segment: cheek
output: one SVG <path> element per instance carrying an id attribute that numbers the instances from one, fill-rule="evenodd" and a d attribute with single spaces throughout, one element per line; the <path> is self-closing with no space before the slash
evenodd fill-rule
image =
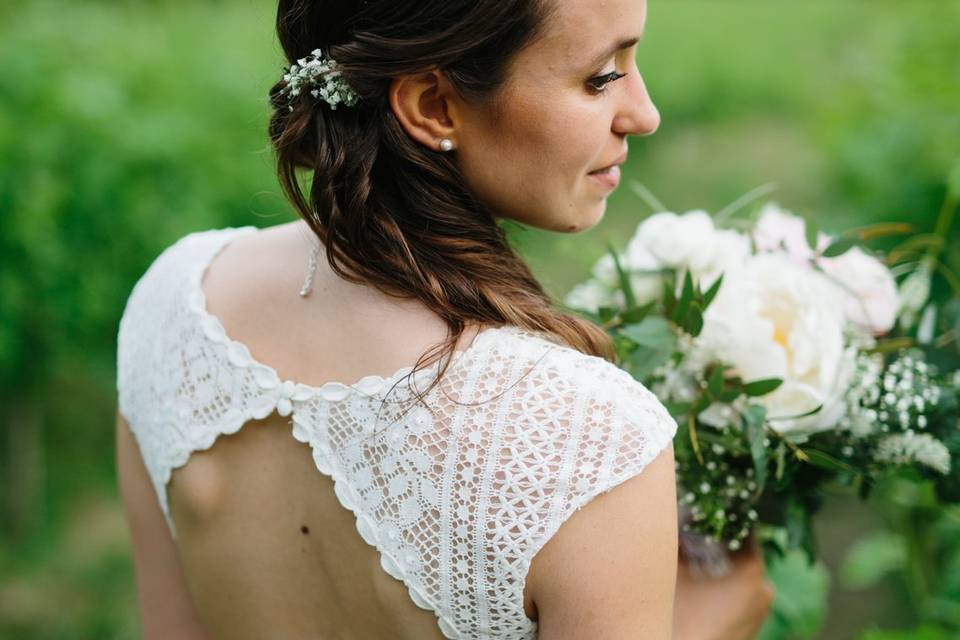
<path id="1" fill-rule="evenodd" d="M 568 97 L 549 95 L 530 101 L 515 111 L 509 122 L 509 136 L 515 140 L 522 154 L 533 159 L 532 165 L 543 171 L 562 172 L 578 169 L 590 163 L 592 156 L 604 141 L 597 128 L 599 114 L 593 109 L 588 109 Z"/>
<path id="2" fill-rule="evenodd" d="M 544 92 L 527 91 L 511 98 L 499 121 L 485 123 L 470 133 L 471 149 L 463 148 L 460 158 L 469 183 L 490 204 L 507 215 L 538 226 L 568 231 L 587 225 L 581 218 L 581 196 L 589 191 L 586 173 L 597 164 L 608 141 L 609 127 L 604 128 L 604 113 L 598 101 L 587 101 L 581 96 L 556 91 Z"/>

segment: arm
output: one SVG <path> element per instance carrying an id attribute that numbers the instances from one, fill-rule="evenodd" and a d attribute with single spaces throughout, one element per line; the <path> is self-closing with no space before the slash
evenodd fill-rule
<path id="1" fill-rule="evenodd" d="M 569 518 L 539 552 L 531 565 L 530 588 L 538 612 L 539 630 L 540 640 L 571 640 L 584 638 L 669 640 L 672 636 L 673 609 L 678 562 L 678 535 L 674 453 L 672 443 L 640 472 L 605 494 L 598 496 Z"/>
<path id="2" fill-rule="evenodd" d="M 143 462 L 136 442 L 124 417 L 118 411 L 116 423 L 116 457 L 119 488 L 130 534 L 143 635 L 144 639 L 205 640 L 209 638 L 195 610 L 179 560 L 177 549 L 158 502 L 153 485 Z"/>
<path id="3" fill-rule="evenodd" d="M 751 640 L 757 637 L 770 612 L 775 595 L 773 586 L 767 579 L 761 548 L 755 537 L 751 536 L 750 543 L 743 549 L 731 555 L 731 570 L 724 576 L 715 578 L 704 575 L 695 575 L 686 561 L 681 560 L 679 564 L 674 613 L 674 635 L 679 640 Z"/>

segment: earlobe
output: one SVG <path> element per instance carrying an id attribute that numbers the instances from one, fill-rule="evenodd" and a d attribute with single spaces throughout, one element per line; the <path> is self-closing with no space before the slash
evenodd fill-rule
<path id="1" fill-rule="evenodd" d="M 440 141 L 445 139 L 453 141 L 456 135 L 456 127 L 450 116 L 449 102 L 453 96 L 452 89 L 440 70 L 435 69 L 419 74 L 401 76 L 394 79 L 389 89 L 389 98 L 392 110 L 403 128 L 412 139 L 433 150 L 449 150 Z"/>

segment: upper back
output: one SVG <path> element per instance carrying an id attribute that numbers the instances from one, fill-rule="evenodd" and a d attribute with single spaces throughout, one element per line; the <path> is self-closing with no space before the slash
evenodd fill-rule
<path id="1" fill-rule="evenodd" d="M 259 637 L 268 628 L 275 637 L 480 637 L 525 638 L 537 635 L 531 591 L 524 587 L 535 555 L 580 507 L 636 475 L 670 444 L 677 425 L 644 387 L 614 365 L 515 326 L 493 327 L 465 337 L 442 382 L 418 405 L 408 383 L 425 390 L 436 364 L 409 382 L 406 376 L 421 353 L 443 338 L 445 327 L 414 306 L 397 306 L 340 285 L 320 268 L 313 294 L 303 301 L 296 294 L 301 279 L 294 264 L 306 265 L 306 249 L 277 254 L 283 236 L 263 236 L 262 243 L 239 244 L 265 233 L 246 227 L 191 233 L 166 250 L 139 281 L 126 307 L 118 338 L 119 405 L 134 434 L 185 565 L 184 570 L 203 617 L 229 637 Z"/>

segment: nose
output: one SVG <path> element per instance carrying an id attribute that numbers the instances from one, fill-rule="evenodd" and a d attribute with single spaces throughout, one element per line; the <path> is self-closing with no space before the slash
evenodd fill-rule
<path id="1" fill-rule="evenodd" d="M 630 77 L 629 90 L 623 93 L 623 102 L 615 117 L 613 124 L 613 130 L 620 134 L 651 135 L 658 129 L 660 122 L 660 115 L 658 110 L 650 97 L 639 71 Z"/>

